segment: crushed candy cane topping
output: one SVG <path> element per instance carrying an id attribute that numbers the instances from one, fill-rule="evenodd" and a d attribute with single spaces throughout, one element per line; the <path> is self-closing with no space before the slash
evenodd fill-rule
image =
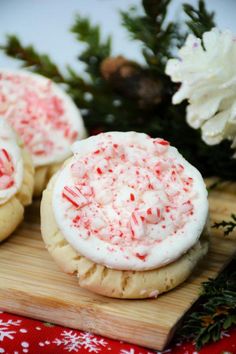
<path id="1" fill-rule="evenodd" d="M 58 175 L 55 185 L 53 196 L 53 204 L 54 212 L 57 222 L 65 237 L 80 253 L 95 261 L 116 269 L 129 269 L 138 270 L 154 268 L 170 262 L 188 250 L 199 238 L 206 221 L 208 207 L 206 189 L 200 173 L 192 166 L 166 141 L 162 139 L 152 139 L 144 134 L 132 132 L 126 133 L 114 132 L 99 135 L 74 144 L 74 157 L 71 161 Z"/>
<path id="2" fill-rule="evenodd" d="M 0 70 L 0 115 L 4 117 L 17 132 L 32 155 L 35 166 L 45 165 L 56 162 L 62 161 L 69 156 L 71 144 L 76 140 L 84 137 L 85 132 L 81 116 L 74 104 L 64 92 L 49 80 L 41 76 L 35 74 L 18 71 L 14 71 Z"/>
<path id="3" fill-rule="evenodd" d="M 22 182 L 23 175 L 23 165 L 20 148 L 18 147 L 16 137 L 14 133 L 2 117 L 0 120 L 0 205 L 3 204 L 13 196 L 18 190 Z"/>
<path id="4" fill-rule="evenodd" d="M 8 189 L 14 185 L 14 166 L 11 157 L 5 148 L 0 148 L 0 190 Z"/>

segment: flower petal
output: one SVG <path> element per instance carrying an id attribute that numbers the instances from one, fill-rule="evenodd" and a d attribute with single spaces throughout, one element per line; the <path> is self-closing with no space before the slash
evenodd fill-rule
<path id="1" fill-rule="evenodd" d="M 210 145 L 214 145 L 219 143 L 223 140 L 224 136 L 224 131 L 230 112 L 228 111 L 224 111 L 219 113 L 212 118 L 207 121 L 202 127 L 202 137 L 205 142 Z"/>

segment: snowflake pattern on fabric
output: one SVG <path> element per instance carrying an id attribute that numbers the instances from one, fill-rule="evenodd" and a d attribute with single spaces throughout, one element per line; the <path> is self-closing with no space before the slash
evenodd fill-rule
<path id="1" fill-rule="evenodd" d="M 95 336 L 87 332 L 78 334 L 76 332 L 70 331 L 63 331 L 61 335 L 62 338 L 57 338 L 52 342 L 54 343 L 58 346 L 62 346 L 70 352 L 78 352 L 78 350 L 82 348 L 87 349 L 89 353 L 99 353 L 103 347 L 104 349 L 108 343 L 103 339 L 99 339 Z"/>
<path id="2" fill-rule="evenodd" d="M 11 329 L 18 326 L 20 326 L 20 325 L 22 321 L 20 320 L 18 320 L 14 321 L 10 319 L 6 321 L 0 319 L 0 342 L 1 342 L 6 338 L 13 340 L 14 338 L 14 334 L 18 333 L 17 332 L 17 331 Z"/>
<path id="3" fill-rule="evenodd" d="M 6 313 L 0 312 L 0 354 L 67 354 L 65 353 L 92 354 L 209 354 L 213 354 L 225 352 L 236 353 L 236 328 L 233 328 L 229 331 L 222 331 L 222 338 L 219 342 L 210 344 L 206 346 L 197 352 L 194 346 L 191 342 L 185 343 L 177 343 L 162 352 L 143 348 L 137 345 L 131 344 L 116 340 L 105 338 L 101 336 L 90 333 L 58 326 Z"/>

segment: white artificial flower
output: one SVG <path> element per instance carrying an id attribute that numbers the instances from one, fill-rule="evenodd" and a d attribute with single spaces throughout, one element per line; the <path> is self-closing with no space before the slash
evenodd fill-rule
<path id="1" fill-rule="evenodd" d="M 174 94 L 172 99 L 173 103 L 177 104 L 187 98 L 189 102 L 187 109 L 187 121 L 190 126 L 196 129 L 201 127 L 203 140 L 210 145 L 218 144 L 224 139 L 233 140 L 232 147 L 236 149 L 236 37 L 228 30 L 222 32 L 215 28 L 210 31 L 203 34 L 202 41 L 193 35 L 188 36 L 185 44 L 179 51 L 179 59 L 170 59 L 167 64 L 166 69 L 166 73 L 171 77 L 172 81 L 181 83 L 180 89 Z"/>

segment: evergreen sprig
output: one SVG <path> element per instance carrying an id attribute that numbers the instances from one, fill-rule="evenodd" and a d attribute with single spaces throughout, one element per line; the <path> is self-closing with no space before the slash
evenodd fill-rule
<path id="1" fill-rule="evenodd" d="M 199 38 L 201 38 L 204 32 L 208 31 L 215 27 L 214 16 L 215 16 L 214 12 L 208 12 L 205 6 L 205 4 L 203 0 L 199 0 L 197 8 L 194 8 L 192 5 L 188 4 L 183 4 L 183 8 L 186 14 L 189 18 L 186 22 L 187 25 L 193 34 Z"/>
<path id="2" fill-rule="evenodd" d="M 235 269 L 236 261 L 233 261 L 228 269 L 221 274 L 218 278 L 209 280 L 209 281 L 203 283 L 203 292 L 194 311 L 188 314 L 179 332 L 179 334 L 183 339 L 192 340 L 194 341 L 197 349 L 200 349 L 204 345 L 212 341 L 214 342 L 219 340 L 222 335 L 222 331 L 229 329 L 232 325 L 236 324 L 236 273 Z"/>
<path id="3" fill-rule="evenodd" d="M 74 24 L 71 29 L 78 40 L 84 42 L 86 46 L 85 50 L 79 55 L 78 59 L 83 62 L 84 62 L 86 71 L 89 75 L 88 83 L 90 84 L 89 90 L 85 90 L 84 94 L 86 106 L 86 110 L 84 112 L 84 117 L 85 123 L 90 132 L 104 130 L 102 131 L 113 130 L 129 130 L 132 125 L 132 117 L 137 117 L 138 113 L 137 114 L 138 109 L 135 103 L 129 100 L 116 92 L 113 92 L 101 73 L 101 62 L 111 55 L 111 39 L 109 36 L 106 40 L 102 41 L 99 26 L 93 26 L 88 19 L 77 16 Z M 78 88 L 75 87 L 73 97 L 80 108 L 79 100 L 76 99 L 76 92 Z"/>
<path id="4" fill-rule="evenodd" d="M 135 6 L 130 8 L 129 12 L 121 11 L 122 22 L 128 31 L 132 39 L 140 41 L 142 44 L 142 49 L 143 55 L 150 69 L 160 74 L 164 74 L 166 63 L 168 59 L 172 56 L 173 49 L 176 45 L 182 43 L 183 38 L 179 30 L 179 24 L 173 22 L 165 23 L 168 12 L 168 8 L 172 0 L 153 1 L 155 0 L 144 0 L 142 1 L 145 12 L 145 15 L 138 15 L 138 10 Z"/>
<path id="5" fill-rule="evenodd" d="M 211 227 L 216 228 L 223 228 L 224 230 L 224 235 L 226 236 L 233 232 L 236 227 L 236 214 L 231 214 L 231 220 L 227 221 L 224 220 L 220 222 L 215 222 L 213 226 Z"/>
<path id="6" fill-rule="evenodd" d="M 21 62 L 21 68 L 28 68 L 35 72 L 50 78 L 56 82 L 64 82 L 64 78 L 56 64 L 52 62 L 48 55 L 44 54 L 39 54 L 32 45 L 27 46 L 23 46 L 22 42 L 14 35 L 7 35 L 6 39 L 6 43 L 4 45 L 0 45 L 0 49 L 4 51 L 7 55 L 15 59 L 19 59 Z"/>
<path id="7" fill-rule="evenodd" d="M 71 32 L 75 34 L 77 40 L 86 44 L 86 49 L 79 55 L 78 59 L 86 64 L 86 71 L 89 73 L 91 80 L 92 78 L 96 85 L 96 81 L 100 75 L 100 66 L 102 61 L 106 58 L 110 56 L 111 52 L 111 37 L 109 37 L 104 41 L 101 40 L 101 35 L 99 26 L 93 26 L 89 20 L 78 15 L 77 14 L 74 24 L 71 29 Z"/>

